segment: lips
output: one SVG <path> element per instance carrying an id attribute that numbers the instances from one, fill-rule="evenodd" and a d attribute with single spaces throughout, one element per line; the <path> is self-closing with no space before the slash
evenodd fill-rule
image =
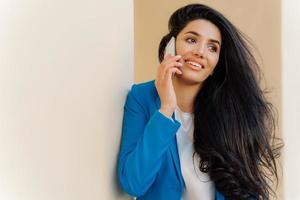
<path id="1" fill-rule="evenodd" d="M 198 71 L 205 68 L 204 64 L 201 62 L 195 60 L 187 59 L 186 58 L 185 63 L 187 63 L 189 67 L 193 69 Z"/>

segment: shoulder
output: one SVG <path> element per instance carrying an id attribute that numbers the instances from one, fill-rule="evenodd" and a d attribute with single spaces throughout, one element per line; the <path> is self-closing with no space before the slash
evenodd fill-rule
<path id="1" fill-rule="evenodd" d="M 155 88 L 155 86 L 154 81 L 156 80 L 150 80 L 150 81 L 138 83 L 136 83 L 132 85 L 132 89 L 136 90 L 137 91 L 147 90 L 151 90 Z"/>
<path id="2" fill-rule="evenodd" d="M 149 99 L 157 97 L 157 93 L 156 88 L 154 82 L 156 80 L 152 80 L 150 81 L 139 83 L 133 84 L 131 88 L 130 93 L 137 98 L 142 100 L 143 99 Z"/>
<path id="3" fill-rule="evenodd" d="M 155 107 L 156 109 L 156 101 L 158 97 L 158 94 L 155 85 L 154 80 L 149 81 L 140 83 L 133 84 L 130 91 L 129 91 L 127 99 L 127 105 L 141 107 L 144 112 L 151 113 L 151 112 Z"/>

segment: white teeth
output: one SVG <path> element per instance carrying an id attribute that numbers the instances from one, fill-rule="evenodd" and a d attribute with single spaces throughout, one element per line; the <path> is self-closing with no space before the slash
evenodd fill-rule
<path id="1" fill-rule="evenodd" d="M 187 63 L 192 64 L 194 66 L 202 68 L 202 66 L 198 63 L 191 61 L 187 61 Z"/>

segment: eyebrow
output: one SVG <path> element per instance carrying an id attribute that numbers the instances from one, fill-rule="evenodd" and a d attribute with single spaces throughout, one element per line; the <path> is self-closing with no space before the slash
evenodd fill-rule
<path id="1" fill-rule="evenodd" d="M 184 34 L 187 34 L 189 33 L 197 36 L 202 36 L 200 34 L 194 31 L 189 31 Z M 208 40 L 214 43 L 217 43 L 220 47 L 221 45 L 221 44 L 218 40 L 212 39 L 210 39 Z"/>

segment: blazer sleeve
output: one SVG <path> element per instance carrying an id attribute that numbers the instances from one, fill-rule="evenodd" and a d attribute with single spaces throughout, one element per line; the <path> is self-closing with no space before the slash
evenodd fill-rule
<path id="1" fill-rule="evenodd" d="M 136 93 L 135 84 L 128 94 L 124 108 L 122 131 L 122 136 L 120 150 L 118 158 L 118 175 L 119 181 L 123 189 L 129 194 L 133 196 L 141 196 L 146 192 L 153 183 L 160 168 L 162 161 L 163 154 L 167 151 L 169 145 L 175 137 L 177 131 L 180 126 L 179 122 L 175 120 L 173 121 L 168 118 L 157 110 L 154 113 L 150 118 L 145 115 L 141 100 L 138 100 Z"/>

